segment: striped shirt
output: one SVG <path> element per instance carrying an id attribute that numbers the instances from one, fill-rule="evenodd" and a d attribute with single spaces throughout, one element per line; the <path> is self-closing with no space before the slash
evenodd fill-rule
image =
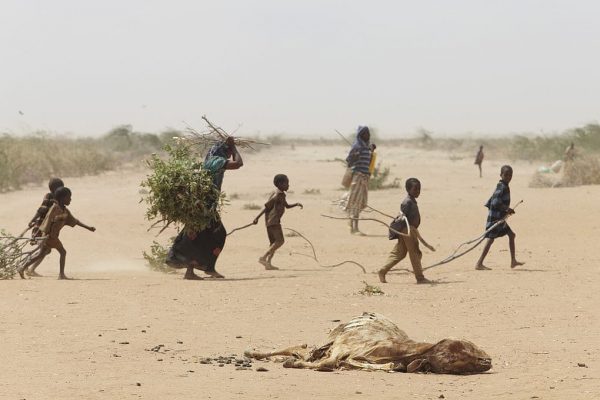
<path id="1" fill-rule="evenodd" d="M 504 181 L 500 180 L 493 194 L 485 205 L 489 210 L 486 222 L 486 230 L 490 228 L 494 223 L 504 218 L 506 215 L 510 206 L 511 199 L 509 186 Z M 499 225 L 494 229 L 486 234 L 486 238 L 497 238 L 506 235 L 510 229 L 507 223 L 504 223 Z"/>
<path id="2" fill-rule="evenodd" d="M 346 159 L 347 165 L 351 168 L 353 172 L 358 172 L 370 175 L 369 169 L 371 158 L 371 151 L 369 147 L 365 142 L 361 140 L 357 140 L 353 145 Z"/>

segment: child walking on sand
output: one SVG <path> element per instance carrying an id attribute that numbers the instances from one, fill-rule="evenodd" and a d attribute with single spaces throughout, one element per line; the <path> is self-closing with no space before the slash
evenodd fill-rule
<path id="1" fill-rule="evenodd" d="M 60 230 L 66 225 L 73 227 L 80 226 L 94 232 L 96 229 L 85 224 L 74 218 L 67 208 L 71 201 L 71 191 L 65 187 L 60 187 L 54 193 L 55 203 L 51 206 L 39 229 L 46 238 L 38 255 L 18 269 L 19 274 L 23 280 L 25 269 L 31 265 L 38 266 L 51 251 L 51 249 L 56 249 L 60 255 L 60 266 L 59 279 L 68 279 L 64 273 L 66 257 L 66 252 L 59 238 Z"/>
<path id="2" fill-rule="evenodd" d="M 430 250 L 435 251 L 435 249 L 422 239 L 418 231 L 421 220 L 420 214 L 416 199 L 420 196 L 421 184 L 417 178 L 409 178 L 405 184 L 407 196 L 401 203 L 401 211 L 407 219 L 410 226 L 410 234 L 406 235 L 399 235 L 396 244 L 390 253 L 387 263 L 377 272 L 381 283 L 387 283 L 385 276 L 394 266 L 408 255 L 418 284 L 432 283 L 424 277 L 421 263 L 422 253 L 419 247 L 419 240 Z M 408 233 L 408 228 L 405 226 L 399 231 L 403 233 Z"/>
<path id="3" fill-rule="evenodd" d="M 40 227 L 46 216 L 49 210 L 55 201 L 54 196 L 54 192 L 59 188 L 64 186 L 63 181 L 59 178 L 51 178 L 48 183 L 49 191 L 44 197 L 34 216 L 29 223 L 28 227 L 32 228 L 32 239 L 31 244 L 35 245 L 36 239 L 43 235 L 40 230 Z M 27 272 L 27 275 L 32 276 L 40 276 L 34 271 L 38 264 L 31 266 Z"/>
<path id="4" fill-rule="evenodd" d="M 253 223 L 257 224 L 260 217 L 265 214 L 266 225 L 270 246 L 265 254 L 259 258 L 259 262 L 264 266 L 266 270 L 276 270 L 279 268 L 272 266 L 271 261 L 277 249 L 281 247 L 284 243 L 284 238 L 281 223 L 281 219 L 286 209 L 299 206 L 302 210 L 303 207 L 301 203 L 288 204 L 286 200 L 286 196 L 285 192 L 289 189 L 289 180 L 287 176 L 283 174 L 277 174 L 274 178 L 273 182 L 276 187 L 276 189 L 270 196 L 263 209 L 258 216 L 254 219 Z"/>
<path id="5" fill-rule="evenodd" d="M 509 215 L 516 213 L 510 206 L 510 191 L 509 184 L 512 179 L 513 173 L 512 167 L 508 165 L 501 166 L 500 180 L 494 192 L 491 197 L 485 205 L 489 209 L 486 227 L 486 231 L 491 228 L 494 223 L 504 219 Z M 485 237 L 488 238 L 481 255 L 476 265 L 476 270 L 490 270 L 491 268 L 484 266 L 483 262 L 496 238 L 508 235 L 511 260 L 511 269 L 524 264 L 516 260 L 515 252 L 515 234 L 510 227 L 505 221 L 486 233 Z"/>
<path id="6" fill-rule="evenodd" d="M 475 159 L 474 164 L 478 166 L 480 177 L 481 179 L 482 175 L 482 163 L 484 158 L 483 145 L 480 145 L 480 147 Z"/>

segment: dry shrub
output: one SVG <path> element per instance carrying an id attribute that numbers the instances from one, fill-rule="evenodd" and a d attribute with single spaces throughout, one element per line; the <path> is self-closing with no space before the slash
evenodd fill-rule
<path id="1" fill-rule="evenodd" d="M 176 273 L 178 271 L 176 269 L 169 266 L 165 263 L 168 253 L 168 249 L 154 240 L 150 248 L 150 253 L 143 251 L 143 256 L 147 263 L 150 269 L 154 271 L 170 274 Z"/>
<path id="2" fill-rule="evenodd" d="M 54 176 L 67 177 L 72 177 L 97 174 L 117 167 L 121 164 L 141 159 L 151 153 L 160 151 L 164 143 L 170 143 L 173 137 L 181 136 L 180 132 L 173 130 L 166 131 L 157 135 L 149 133 L 134 132 L 131 126 L 125 125 L 115 128 L 105 135 L 97 138 L 81 138 L 50 134 L 44 132 L 40 132 L 18 137 L 0 133 L 0 192 L 19 189 L 22 185 L 43 182 Z"/>
<path id="3" fill-rule="evenodd" d="M 18 262 L 21 258 L 21 249 L 12 238 L 12 235 L 4 230 L 0 230 L 0 280 L 8 279 L 12 279 L 15 275 L 17 271 Z"/>
<path id="4" fill-rule="evenodd" d="M 319 195 L 321 194 L 320 189 L 312 188 L 308 189 L 305 189 L 303 192 L 303 194 L 312 195 Z"/>
<path id="5" fill-rule="evenodd" d="M 529 183 L 529 187 L 535 188 L 556 187 L 564 186 L 571 187 L 585 185 L 600 184 L 600 162 L 597 158 L 590 156 L 581 156 L 570 162 L 563 163 L 563 172 L 562 176 L 555 174 L 536 171 Z"/>
<path id="6" fill-rule="evenodd" d="M 531 181 L 529 183 L 529 187 L 534 188 L 543 188 L 560 186 L 560 179 L 557 175 L 536 171 L 532 177 Z"/>
<path id="7" fill-rule="evenodd" d="M 375 168 L 372 175 L 369 180 L 368 186 L 369 190 L 382 190 L 395 188 L 399 188 L 401 184 L 400 179 L 396 178 L 391 182 L 386 183 L 389 177 L 390 173 L 390 168 L 388 167 L 382 168 L 380 163 Z"/>
<path id="8" fill-rule="evenodd" d="M 110 169 L 114 166 L 113 159 L 110 154 L 104 153 L 94 146 L 92 139 L 72 139 L 64 137 L 53 137 L 43 134 L 38 134 L 30 136 L 18 138 L 5 135 L 0 137 L 0 191 L 18 189 L 24 184 L 42 182 L 53 176 L 70 177 L 94 174 Z"/>
<path id="9" fill-rule="evenodd" d="M 362 281 L 364 285 L 364 288 L 359 291 L 358 293 L 362 295 L 371 296 L 377 296 L 384 295 L 384 293 L 381 289 L 380 287 L 373 285 L 368 284 L 366 281 Z"/>
<path id="10" fill-rule="evenodd" d="M 600 184 L 600 162 L 598 158 L 590 156 L 581 156 L 570 162 L 566 162 L 564 166 L 564 170 L 562 182 L 563 186 L 576 186 L 585 185 Z"/>
<path id="11" fill-rule="evenodd" d="M 243 211 L 244 210 L 261 210 L 262 208 L 261 206 L 255 203 L 247 203 L 242 206 Z"/>

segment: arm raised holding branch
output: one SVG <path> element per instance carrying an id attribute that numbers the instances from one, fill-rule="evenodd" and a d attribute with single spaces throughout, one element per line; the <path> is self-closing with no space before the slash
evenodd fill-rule
<path id="1" fill-rule="evenodd" d="M 161 233 L 171 222 L 183 227 L 175 239 L 166 261 L 171 267 L 187 269 L 184 279 L 202 279 L 194 274 L 194 269 L 200 269 L 212 277 L 223 278 L 215 269 L 216 260 L 225 246 L 226 232 L 219 215 L 226 196 L 220 191 L 226 170 L 236 170 L 242 167 L 244 163 L 238 147 L 251 148 L 255 141 L 233 137 L 203 117 L 208 126 L 208 132 L 201 133 L 188 126 L 187 135 L 165 148 L 169 157 L 165 160 L 155 154 L 148 162 L 151 172 L 142 184 L 148 192 L 144 199 L 148 205 L 146 216 L 148 220 L 158 220 L 152 225 L 163 224 Z M 202 163 L 197 159 L 208 146 L 208 150 Z"/>
<path id="2" fill-rule="evenodd" d="M 224 168 L 228 170 L 233 170 L 241 168 L 244 165 L 243 160 L 235 144 L 235 140 L 233 136 L 231 136 L 226 139 L 225 143 L 230 150 L 231 160 L 228 160 Z"/>

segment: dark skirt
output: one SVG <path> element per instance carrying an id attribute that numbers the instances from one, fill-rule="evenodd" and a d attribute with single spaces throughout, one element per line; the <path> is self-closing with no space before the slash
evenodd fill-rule
<path id="1" fill-rule="evenodd" d="M 493 239 L 505 236 L 506 235 L 513 232 L 508 224 L 508 223 L 505 222 L 500 224 L 490 231 L 486 233 L 485 237 Z M 490 221 L 486 223 L 486 230 L 490 228 L 496 221 Z"/>
<path id="2" fill-rule="evenodd" d="M 205 229 L 196 233 L 195 237 L 188 235 L 184 228 L 175 239 L 171 248 L 167 256 L 166 263 L 170 266 L 176 268 L 186 268 L 193 264 L 195 268 L 205 271 L 214 271 L 217 259 L 224 246 L 226 239 L 226 231 L 221 221 L 219 221 Z"/>

